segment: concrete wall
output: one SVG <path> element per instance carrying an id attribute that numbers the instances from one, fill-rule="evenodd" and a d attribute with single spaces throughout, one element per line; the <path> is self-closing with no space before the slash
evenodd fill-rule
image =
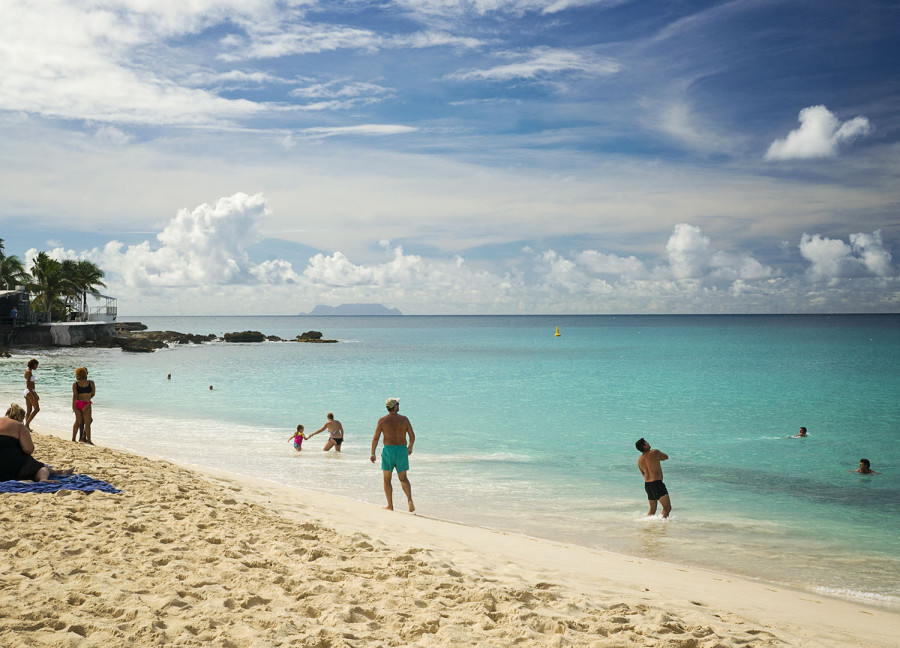
<path id="1" fill-rule="evenodd" d="M 110 323 L 94 322 L 73 322 L 69 323 L 40 324 L 23 327 L 16 332 L 14 344 L 31 344 L 43 346 L 72 346 L 91 341 L 107 338 L 115 334 L 115 325 Z"/>

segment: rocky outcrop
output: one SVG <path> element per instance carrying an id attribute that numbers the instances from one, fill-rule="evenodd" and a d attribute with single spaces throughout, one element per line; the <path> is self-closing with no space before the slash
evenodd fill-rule
<path id="1" fill-rule="evenodd" d="M 142 353 L 149 353 L 167 346 L 165 342 L 159 340 L 155 340 L 144 338 L 136 338 L 117 338 L 120 343 L 119 345 L 123 352 Z"/>
<path id="2" fill-rule="evenodd" d="M 318 343 L 335 343 L 338 341 L 334 339 L 322 339 L 322 333 L 317 331 L 308 331 L 297 336 L 297 342 Z"/>
<path id="3" fill-rule="evenodd" d="M 224 342 L 243 343 L 257 343 L 265 341 L 266 337 L 263 333 L 256 331 L 245 331 L 241 332 L 225 333 L 224 338 Z"/>
<path id="4" fill-rule="evenodd" d="M 116 322 L 115 325 L 115 329 L 117 333 L 125 332 L 138 331 L 142 331 L 147 330 L 147 326 L 140 322 Z"/>
<path id="5" fill-rule="evenodd" d="M 145 353 L 169 346 L 171 344 L 199 344 L 217 339 L 214 334 L 203 335 L 189 334 L 172 331 L 144 331 L 132 332 L 125 330 L 116 335 L 95 342 L 90 346 L 120 347 L 123 351 Z"/>

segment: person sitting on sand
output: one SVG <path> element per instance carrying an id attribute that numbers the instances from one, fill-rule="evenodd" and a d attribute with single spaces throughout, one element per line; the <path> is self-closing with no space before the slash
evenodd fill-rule
<path id="1" fill-rule="evenodd" d="M 411 485 L 407 477 L 409 466 L 408 456 L 412 454 L 415 437 L 411 424 L 408 418 L 399 414 L 399 400 L 395 398 L 388 398 L 385 405 L 389 413 L 379 419 L 372 441 L 370 461 L 375 464 L 376 458 L 376 450 L 380 437 L 384 434 L 384 446 L 382 451 L 381 466 L 383 473 L 383 486 L 387 502 L 386 509 L 393 510 L 392 491 L 392 473 L 396 468 L 402 488 L 408 499 L 408 510 L 412 513 L 415 509 L 411 494 Z"/>
<path id="2" fill-rule="evenodd" d="M 302 424 L 298 424 L 295 433 L 291 436 L 289 440 L 292 441 L 294 449 L 298 451 L 301 451 L 302 442 L 308 438 L 304 433 L 304 427 Z"/>
<path id="3" fill-rule="evenodd" d="M 661 503 L 663 507 L 662 518 L 667 519 L 671 511 L 670 498 L 666 487 L 662 480 L 663 476 L 660 462 L 669 459 L 668 455 L 657 449 L 651 449 L 650 444 L 642 437 L 635 444 L 636 449 L 642 453 L 638 461 L 638 467 L 645 480 L 645 490 L 647 494 L 650 506 L 647 517 L 655 515 L 657 508 L 657 503 Z"/>
<path id="4" fill-rule="evenodd" d="M 23 423 L 27 413 L 20 405 L 13 403 L 8 409 L 4 418 L 0 419 L 0 481 L 17 480 L 30 480 L 40 482 L 51 481 L 50 475 L 69 475 L 73 473 L 73 469 L 55 469 L 36 460 L 32 456 L 34 445 L 30 431 Z"/>
<path id="5" fill-rule="evenodd" d="M 39 397 L 36 391 L 34 371 L 38 368 L 39 362 L 36 358 L 31 358 L 27 364 L 27 367 L 24 373 L 24 377 L 26 382 L 26 387 L 23 394 L 26 402 L 27 411 L 24 423 L 29 429 L 32 421 L 40 410 Z"/>
<path id="6" fill-rule="evenodd" d="M 94 380 L 87 380 L 88 370 L 84 367 L 80 367 L 75 370 L 76 381 L 72 383 L 72 406 L 75 417 L 72 439 L 73 443 L 77 440 L 86 444 L 93 445 L 91 438 L 92 408 L 92 400 L 96 392 Z"/>
<path id="7" fill-rule="evenodd" d="M 808 436 L 806 427 L 800 427 L 799 430 L 798 434 L 792 436 L 791 438 L 805 438 Z"/>
<path id="8" fill-rule="evenodd" d="M 848 470 L 847 473 L 874 474 L 880 474 L 879 472 L 871 469 L 869 460 L 865 458 L 861 458 L 859 463 L 859 467 L 855 470 Z"/>
<path id="9" fill-rule="evenodd" d="M 341 445 L 344 439 L 344 432 L 341 422 L 334 419 L 334 413 L 328 413 L 326 423 L 318 430 L 307 437 L 309 438 L 325 430 L 329 430 L 329 438 L 322 451 L 329 451 L 333 446 L 336 452 L 341 452 Z"/>

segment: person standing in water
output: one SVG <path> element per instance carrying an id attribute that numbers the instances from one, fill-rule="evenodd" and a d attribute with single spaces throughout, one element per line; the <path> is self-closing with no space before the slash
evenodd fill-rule
<path id="1" fill-rule="evenodd" d="M 341 452 L 341 445 L 344 439 L 344 432 L 341 422 L 334 419 L 334 413 L 328 413 L 326 423 L 317 431 L 309 435 L 310 438 L 323 431 L 328 430 L 329 434 L 329 438 L 322 451 L 329 451 L 333 446 L 337 452 Z"/>
<path id="2" fill-rule="evenodd" d="M 26 382 L 26 388 L 24 391 L 24 398 L 26 402 L 27 411 L 24 421 L 24 425 L 30 430 L 31 423 L 40 410 L 39 397 L 36 392 L 34 371 L 38 368 L 39 363 L 37 359 L 31 358 L 27 364 L 27 367 L 24 373 L 24 377 Z"/>
<path id="3" fill-rule="evenodd" d="M 94 381 L 87 379 L 88 372 L 85 367 L 80 367 L 75 370 L 76 381 L 72 385 L 72 406 L 75 417 L 73 428 L 72 442 L 76 442 L 76 438 L 80 442 L 92 445 L 91 436 L 92 412 L 92 400 L 96 392 Z"/>
<path id="4" fill-rule="evenodd" d="M 289 439 L 293 444 L 293 446 L 297 452 L 302 451 L 302 445 L 303 441 L 308 439 L 304 432 L 304 427 L 302 424 L 298 424 L 295 432 Z"/>
<path id="5" fill-rule="evenodd" d="M 407 477 L 407 472 L 409 468 L 409 461 L 408 456 L 412 454 L 415 437 L 411 424 L 408 418 L 399 414 L 399 400 L 395 398 L 388 398 L 385 405 L 389 413 L 379 419 L 372 441 L 370 461 L 375 464 L 377 447 L 382 434 L 384 438 L 384 446 L 382 451 L 381 466 L 383 473 L 383 485 L 387 503 L 386 510 L 393 510 L 392 488 L 392 473 L 396 468 L 401 486 L 408 499 L 408 510 L 412 513 L 415 509 L 411 493 L 411 485 Z"/>
<path id="6" fill-rule="evenodd" d="M 853 473 L 868 474 L 880 474 L 879 472 L 871 469 L 871 465 L 869 460 L 865 458 L 861 458 L 859 463 L 859 467 L 855 470 L 848 470 L 847 472 Z"/>
<path id="7" fill-rule="evenodd" d="M 645 488 L 650 506 L 647 516 L 655 515 L 658 503 L 662 503 L 663 509 L 662 518 L 667 519 L 671 511 L 670 498 L 666 487 L 662 480 L 663 474 L 660 462 L 669 459 L 668 455 L 657 449 L 651 449 L 650 444 L 642 437 L 635 443 L 635 447 L 641 452 L 641 456 L 638 460 L 638 467 L 644 478 Z"/>

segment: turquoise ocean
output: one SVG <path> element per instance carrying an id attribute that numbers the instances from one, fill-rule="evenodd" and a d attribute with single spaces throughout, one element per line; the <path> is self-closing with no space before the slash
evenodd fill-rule
<path id="1" fill-rule="evenodd" d="M 301 487 L 297 499 L 327 492 L 383 506 L 380 469 L 368 462 L 371 438 L 386 397 L 398 397 L 418 436 L 409 473 L 419 514 L 679 564 L 705 567 L 877 605 L 900 607 L 900 315 L 659 316 L 119 317 L 120 321 L 142 321 L 151 329 L 207 334 L 254 330 L 288 339 L 312 329 L 339 344 L 267 343 L 182 345 L 148 354 L 127 354 L 115 349 L 20 350 L 0 362 L 3 400 L 21 402 L 26 358 L 38 357 L 37 387 L 44 406 L 34 425 L 71 430 L 71 383 L 75 366 L 86 365 L 97 385 L 93 439 L 100 444 Z M 671 457 L 663 466 L 673 505 L 671 520 L 649 519 L 634 443 L 641 436 Z M 288 439 L 298 422 L 310 432 L 321 427 L 330 411 L 342 422 L 347 435 L 342 454 L 323 453 L 324 432 L 295 452 Z M 878 475 L 852 474 L 862 456 L 870 459 Z M 806 439 L 789 438 L 802 425 L 810 431 Z"/>

